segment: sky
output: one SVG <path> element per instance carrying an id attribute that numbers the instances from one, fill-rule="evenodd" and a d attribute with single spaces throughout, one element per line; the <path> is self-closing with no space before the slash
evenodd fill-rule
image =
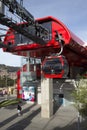
<path id="1" fill-rule="evenodd" d="M 52 16 L 58 19 L 64 23 L 68 28 L 69 29 L 75 34 L 82 40 L 86 43 L 87 43 L 87 0 L 75 0 L 77 1 L 73 0 L 24 0 L 23 2 L 23 6 L 33 15 L 35 19 L 40 18 L 47 16 Z M 21 64 L 21 57 L 19 56 L 17 56 L 3 52 L 1 48 L 0 51 L 0 64 L 4 64 L 12 66 L 20 66 Z M 16 0 L 19 1 L 21 0 Z"/>

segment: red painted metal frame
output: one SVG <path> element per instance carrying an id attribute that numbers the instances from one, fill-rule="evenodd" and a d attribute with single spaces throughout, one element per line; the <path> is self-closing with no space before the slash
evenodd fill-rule
<path id="1" fill-rule="evenodd" d="M 52 39 L 45 44 L 42 45 L 37 43 L 22 45 L 23 44 L 16 46 L 9 51 L 9 50 L 4 49 L 4 51 L 7 51 L 14 54 L 19 55 L 25 55 L 26 57 L 26 52 L 27 50 L 30 51 L 30 56 L 33 57 L 37 57 L 42 58 L 46 56 L 48 56 L 53 53 L 58 53 L 58 52 L 60 48 L 60 44 L 55 39 L 55 31 L 59 31 L 57 32 L 62 35 L 64 41 L 64 45 L 63 45 L 64 47 L 63 54 L 67 59 L 69 62 L 69 64 L 74 64 L 78 66 L 79 65 L 87 64 L 87 48 L 84 47 L 85 43 L 75 35 L 60 21 L 50 16 L 47 17 L 38 19 L 36 21 L 40 22 L 39 23 L 48 21 L 52 21 Z M 10 43 L 15 44 L 15 38 L 14 31 L 11 29 L 9 29 L 7 33 L 7 35 L 4 40 L 4 44 L 8 44 L 8 42 L 12 42 Z M 23 52 L 25 53 L 22 53 Z"/>

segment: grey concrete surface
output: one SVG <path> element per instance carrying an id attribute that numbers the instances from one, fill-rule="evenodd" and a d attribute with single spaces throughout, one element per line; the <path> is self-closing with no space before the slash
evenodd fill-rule
<path id="1" fill-rule="evenodd" d="M 76 109 L 72 106 L 63 106 L 59 107 L 59 108 L 50 119 L 46 118 L 42 118 L 41 115 L 41 109 L 40 105 L 34 104 L 23 104 L 25 103 L 21 104 L 22 106 L 22 115 L 20 116 L 17 115 L 17 108 L 16 104 L 15 106 L 10 106 L 5 108 L 1 108 L 0 111 L 0 130 L 87 130 L 87 121 L 83 120 L 84 121 L 80 123 L 80 129 L 78 129 L 78 122 L 77 113 Z"/>

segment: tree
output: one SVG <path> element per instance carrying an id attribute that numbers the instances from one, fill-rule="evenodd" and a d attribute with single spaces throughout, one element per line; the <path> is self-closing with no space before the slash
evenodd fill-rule
<path id="1" fill-rule="evenodd" d="M 6 87 L 13 86 L 16 81 L 16 79 L 14 80 L 10 78 L 7 76 L 6 78 L 5 74 L 2 78 L 0 75 L 0 87 Z"/>
<path id="2" fill-rule="evenodd" d="M 87 79 L 81 78 L 77 81 L 75 81 L 76 83 L 76 90 L 72 93 L 74 94 L 72 94 L 75 100 L 75 107 L 76 107 L 80 114 L 80 115 L 85 116 L 87 116 Z"/>

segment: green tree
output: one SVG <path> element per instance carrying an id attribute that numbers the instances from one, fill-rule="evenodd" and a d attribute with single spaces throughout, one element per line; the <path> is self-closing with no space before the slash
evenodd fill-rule
<path id="1" fill-rule="evenodd" d="M 85 116 L 87 116 L 87 79 L 81 78 L 77 81 L 75 81 L 76 83 L 76 90 L 72 93 L 74 94 L 72 94 L 75 100 L 75 107 L 76 107 L 80 114 L 80 115 Z"/>
<path id="2" fill-rule="evenodd" d="M 8 77 L 5 76 L 1 77 L 0 75 L 0 87 L 6 87 L 13 86 L 16 81 L 16 79 L 14 80 Z"/>

